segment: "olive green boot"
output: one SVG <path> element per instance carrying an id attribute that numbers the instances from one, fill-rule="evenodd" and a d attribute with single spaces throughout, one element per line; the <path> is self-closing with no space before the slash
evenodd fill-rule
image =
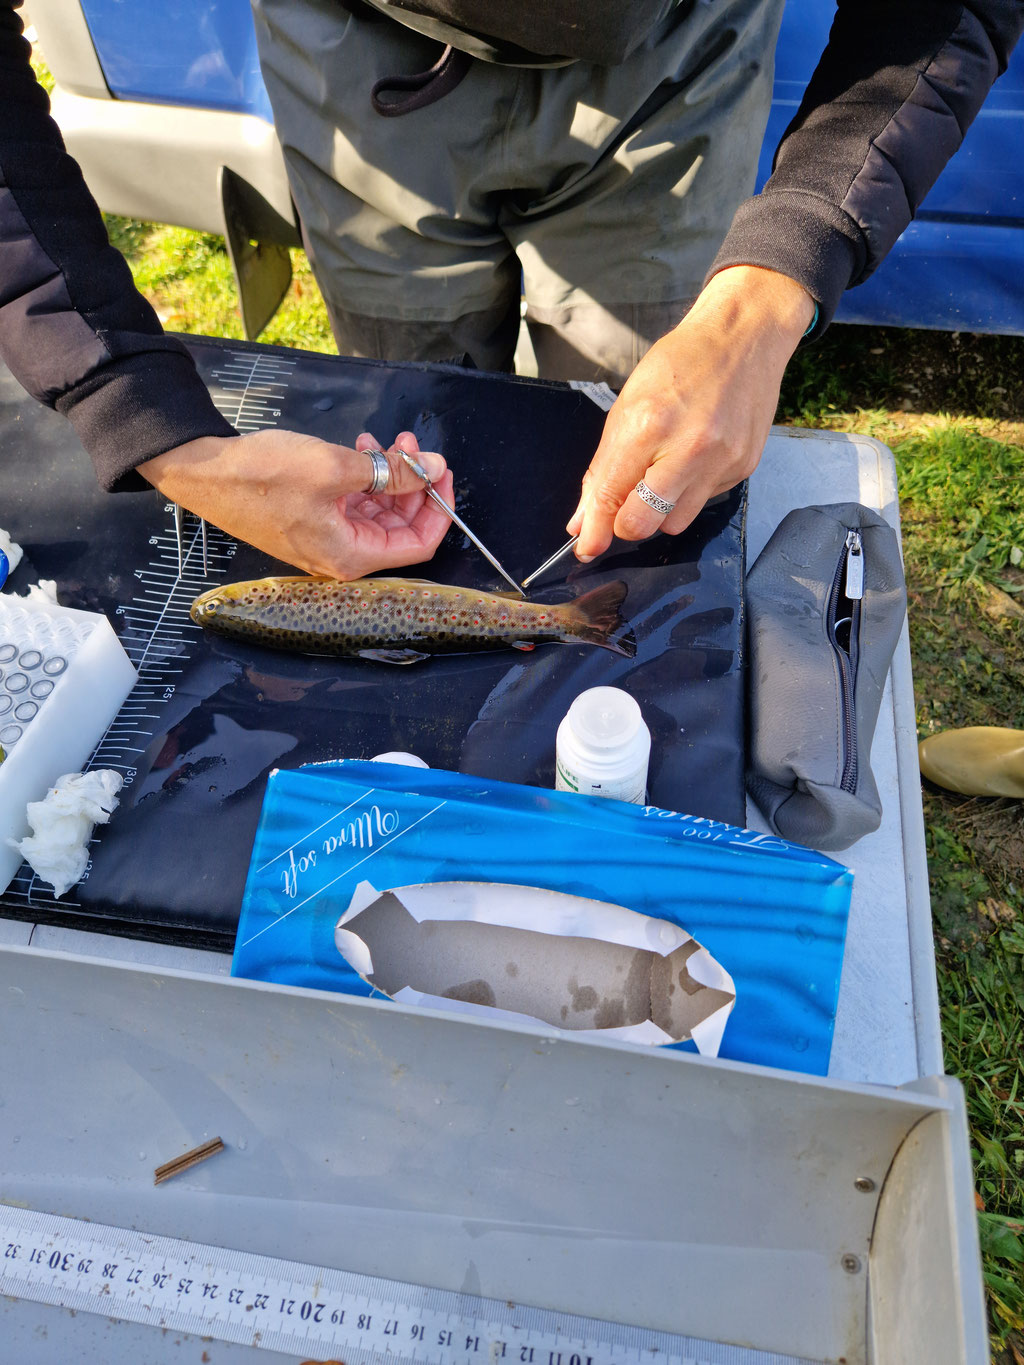
<path id="1" fill-rule="evenodd" d="M 990 726 L 977 726 L 946 731 L 930 736 L 919 743 L 919 761 L 922 774 L 932 782 L 942 787 L 962 794 L 1024 798 L 1024 730 Z"/>

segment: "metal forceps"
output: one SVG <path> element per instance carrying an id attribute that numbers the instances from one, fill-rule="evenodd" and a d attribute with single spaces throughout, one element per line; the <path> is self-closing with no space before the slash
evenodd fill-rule
<path id="1" fill-rule="evenodd" d="M 512 578 L 495 557 L 455 511 L 434 489 L 431 481 L 424 468 L 415 458 L 404 451 L 400 451 L 402 458 L 413 471 L 424 483 L 426 493 L 437 506 L 442 509 L 520 596 L 526 597 L 524 588 Z"/>
<path id="2" fill-rule="evenodd" d="M 182 576 L 184 569 L 183 527 L 185 511 L 181 506 L 173 503 L 174 513 L 174 520 L 178 565 L 178 578 Z M 204 518 L 199 518 L 201 530 L 201 540 L 204 577 L 208 577 L 208 558 L 207 525 Z"/>
<path id="3" fill-rule="evenodd" d="M 523 589 L 528 588 L 531 582 L 538 578 L 555 564 L 575 546 L 579 538 L 578 534 L 571 537 L 569 541 L 564 545 L 540 566 L 523 580 Z"/>

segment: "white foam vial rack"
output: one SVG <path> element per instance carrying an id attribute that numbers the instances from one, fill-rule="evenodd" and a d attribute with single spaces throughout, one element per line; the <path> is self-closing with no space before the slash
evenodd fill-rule
<path id="1" fill-rule="evenodd" d="M 26 811 L 28 803 L 42 799 L 59 776 L 81 770 L 136 682 L 137 674 L 105 615 L 0 595 L 0 744 L 6 756 L 0 766 L 0 891 L 6 888 L 23 860 L 8 840 L 20 840 L 30 832 Z"/>

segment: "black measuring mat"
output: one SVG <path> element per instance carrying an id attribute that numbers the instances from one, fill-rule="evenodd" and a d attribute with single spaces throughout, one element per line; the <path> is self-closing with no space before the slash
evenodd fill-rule
<path id="1" fill-rule="evenodd" d="M 121 932 L 227 944 L 233 936 L 266 778 L 270 769 L 407 749 L 435 767 L 542 786 L 553 786 L 555 730 L 576 694 L 595 685 L 619 685 L 636 697 L 652 734 L 649 798 L 653 804 L 739 825 L 744 823 L 743 540 L 745 486 L 714 501 L 682 536 L 621 543 L 589 566 L 568 558 L 532 589 L 532 600 L 558 602 L 619 578 L 628 586 L 623 612 L 638 640 L 635 659 L 580 644 L 434 658 L 408 667 L 288 654 L 202 634 L 187 621 L 187 602 L 207 585 L 294 570 L 211 532 L 209 578 L 203 578 L 196 522 L 186 520 L 187 574 L 177 582 L 171 516 L 158 493 L 104 495 L 69 425 L 35 404 L 5 372 L 0 381 L 0 523 L 26 550 L 27 561 L 9 583 L 18 592 L 34 574 L 56 580 L 61 603 L 108 614 L 140 672 L 140 685 L 92 762 L 127 774 L 119 808 L 98 834 L 87 879 L 58 902 L 24 871 L 3 897 L 5 912 L 104 921 Z M 401 429 L 414 430 L 423 449 L 441 449 L 455 473 L 456 508 L 516 578 L 524 577 L 565 541 L 565 522 L 576 505 L 580 479 L 599 441 L 605 414 L 587 392 L 572 386 L 430 365 L 393 365 L 206 338 L 184 338 L 224 413 L 244 431 L 275 424 L 351 445 L 362 429 L 388 444 Z M 470 587 L 501 589 L 500 576 L 454 527 L 431 562 L 399 573 Z"/>

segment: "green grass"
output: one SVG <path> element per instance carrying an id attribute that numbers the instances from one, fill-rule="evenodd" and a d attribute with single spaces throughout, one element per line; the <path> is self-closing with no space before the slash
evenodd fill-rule
<path id="1" fill-rule="evenodd" d="M 150 299 L 167 330 L 239 339 L 243 336 L 231 263 L 221 237 L 169 226 L 157 226 L 108 215 L 105 220 L 111 241 L 129 259 L 138 288 Z M 322 352 L 336 351 L 323 302 L 304 252 L 295 249 L 291 254 L 293 280 L 284 301 L 260 339 L 268 343 Z"/>
<path id="2" fill-rule="evenodd" d="M 786 377 L 778 420 L 873 434 L 893 448 L 899 475 L 919 732 L 983 723 L 1024 728 L 1024 596 L 1024 341 L 834 326 L 820 344 L 800 350 Z M 924 802 L 946 1068 L 964 1082 L 967 1098 L 994 1359 L 1002 1365 L 1024 1365 L 1024 831 L 1020 803 L 967 799 L 926 790 Z M 220 238 L 108 218 L 111 236 L 132 264 L 138 284 L 172 330 L 236 337 L 241 333 L 229 263 Z M 260 340 L 315 350 L 334 350 L 323 305 L 303 253 L 293 253 L 294 282 L 285 303 Z"/>
<path id="3" fill-rule="evenodd" d="M 1024 412 L 1024 374 L 1020 363 L 1022 352 L 1020 338 L 937 332 L 913 332 L 897 328 L 833 326 L 819 341 L 801 349 L 789 369 L 783 389 L 783 409 L 787 418 L 814 427 L 828 426 L 854 412 L 863 413 L 868 422 L 905 412 L 919 419 L 929 414 L 959 415 L 983 423 L 1020 420 Z"/>
<path id="4" fill-rule="evenodd" d="M 1015 916 L 985 938 L 953 945 L 944 935 L 941 949 L 940 1002 L 947 1070 L 966 1079 L 985 1281 L 993 1320 L 993 1337 L 997 1343 L 1008 1343 L 1010 1335 L 1024 1332 L 1024 1213 L 1021 1206 L 1024 1177 L 1024 1069 L 1021 1059 L 1024 1037 L 1021 1002 L 1024 997 L 1024 931 Z M 976 868 L 970 866 L 970 854 L 961 846 L 958 851 L 963 861 L 953 865 L 948 876 L 955 881 L 961 868 L 972 890 L 980 889 Z M 1013 914 L 1010 904 L 986 897 L 984 902 L 994 914 Z M 937 837 L 947 833 L 941 826 L 932 829 L 932 850 L 936 849 Z"/>
<path id="5" fill-rule="evenodd" d="M 922 553 L 917 566 L 951 602 L 962 601 L 968 588 L 985 580 L 1012 594 L 1024 591 L 1024 581 L 1007 577 L 1006 568 L 1018 569 L 1024 559 L 1024 507 L 1019 496 L 1024 478 L 1024 448 L 987 439 L 961 420 L 908 437 L 896 446 L 901 497 L 914 519 L 915 530 L 929 526 L 915 537 Z"/>

